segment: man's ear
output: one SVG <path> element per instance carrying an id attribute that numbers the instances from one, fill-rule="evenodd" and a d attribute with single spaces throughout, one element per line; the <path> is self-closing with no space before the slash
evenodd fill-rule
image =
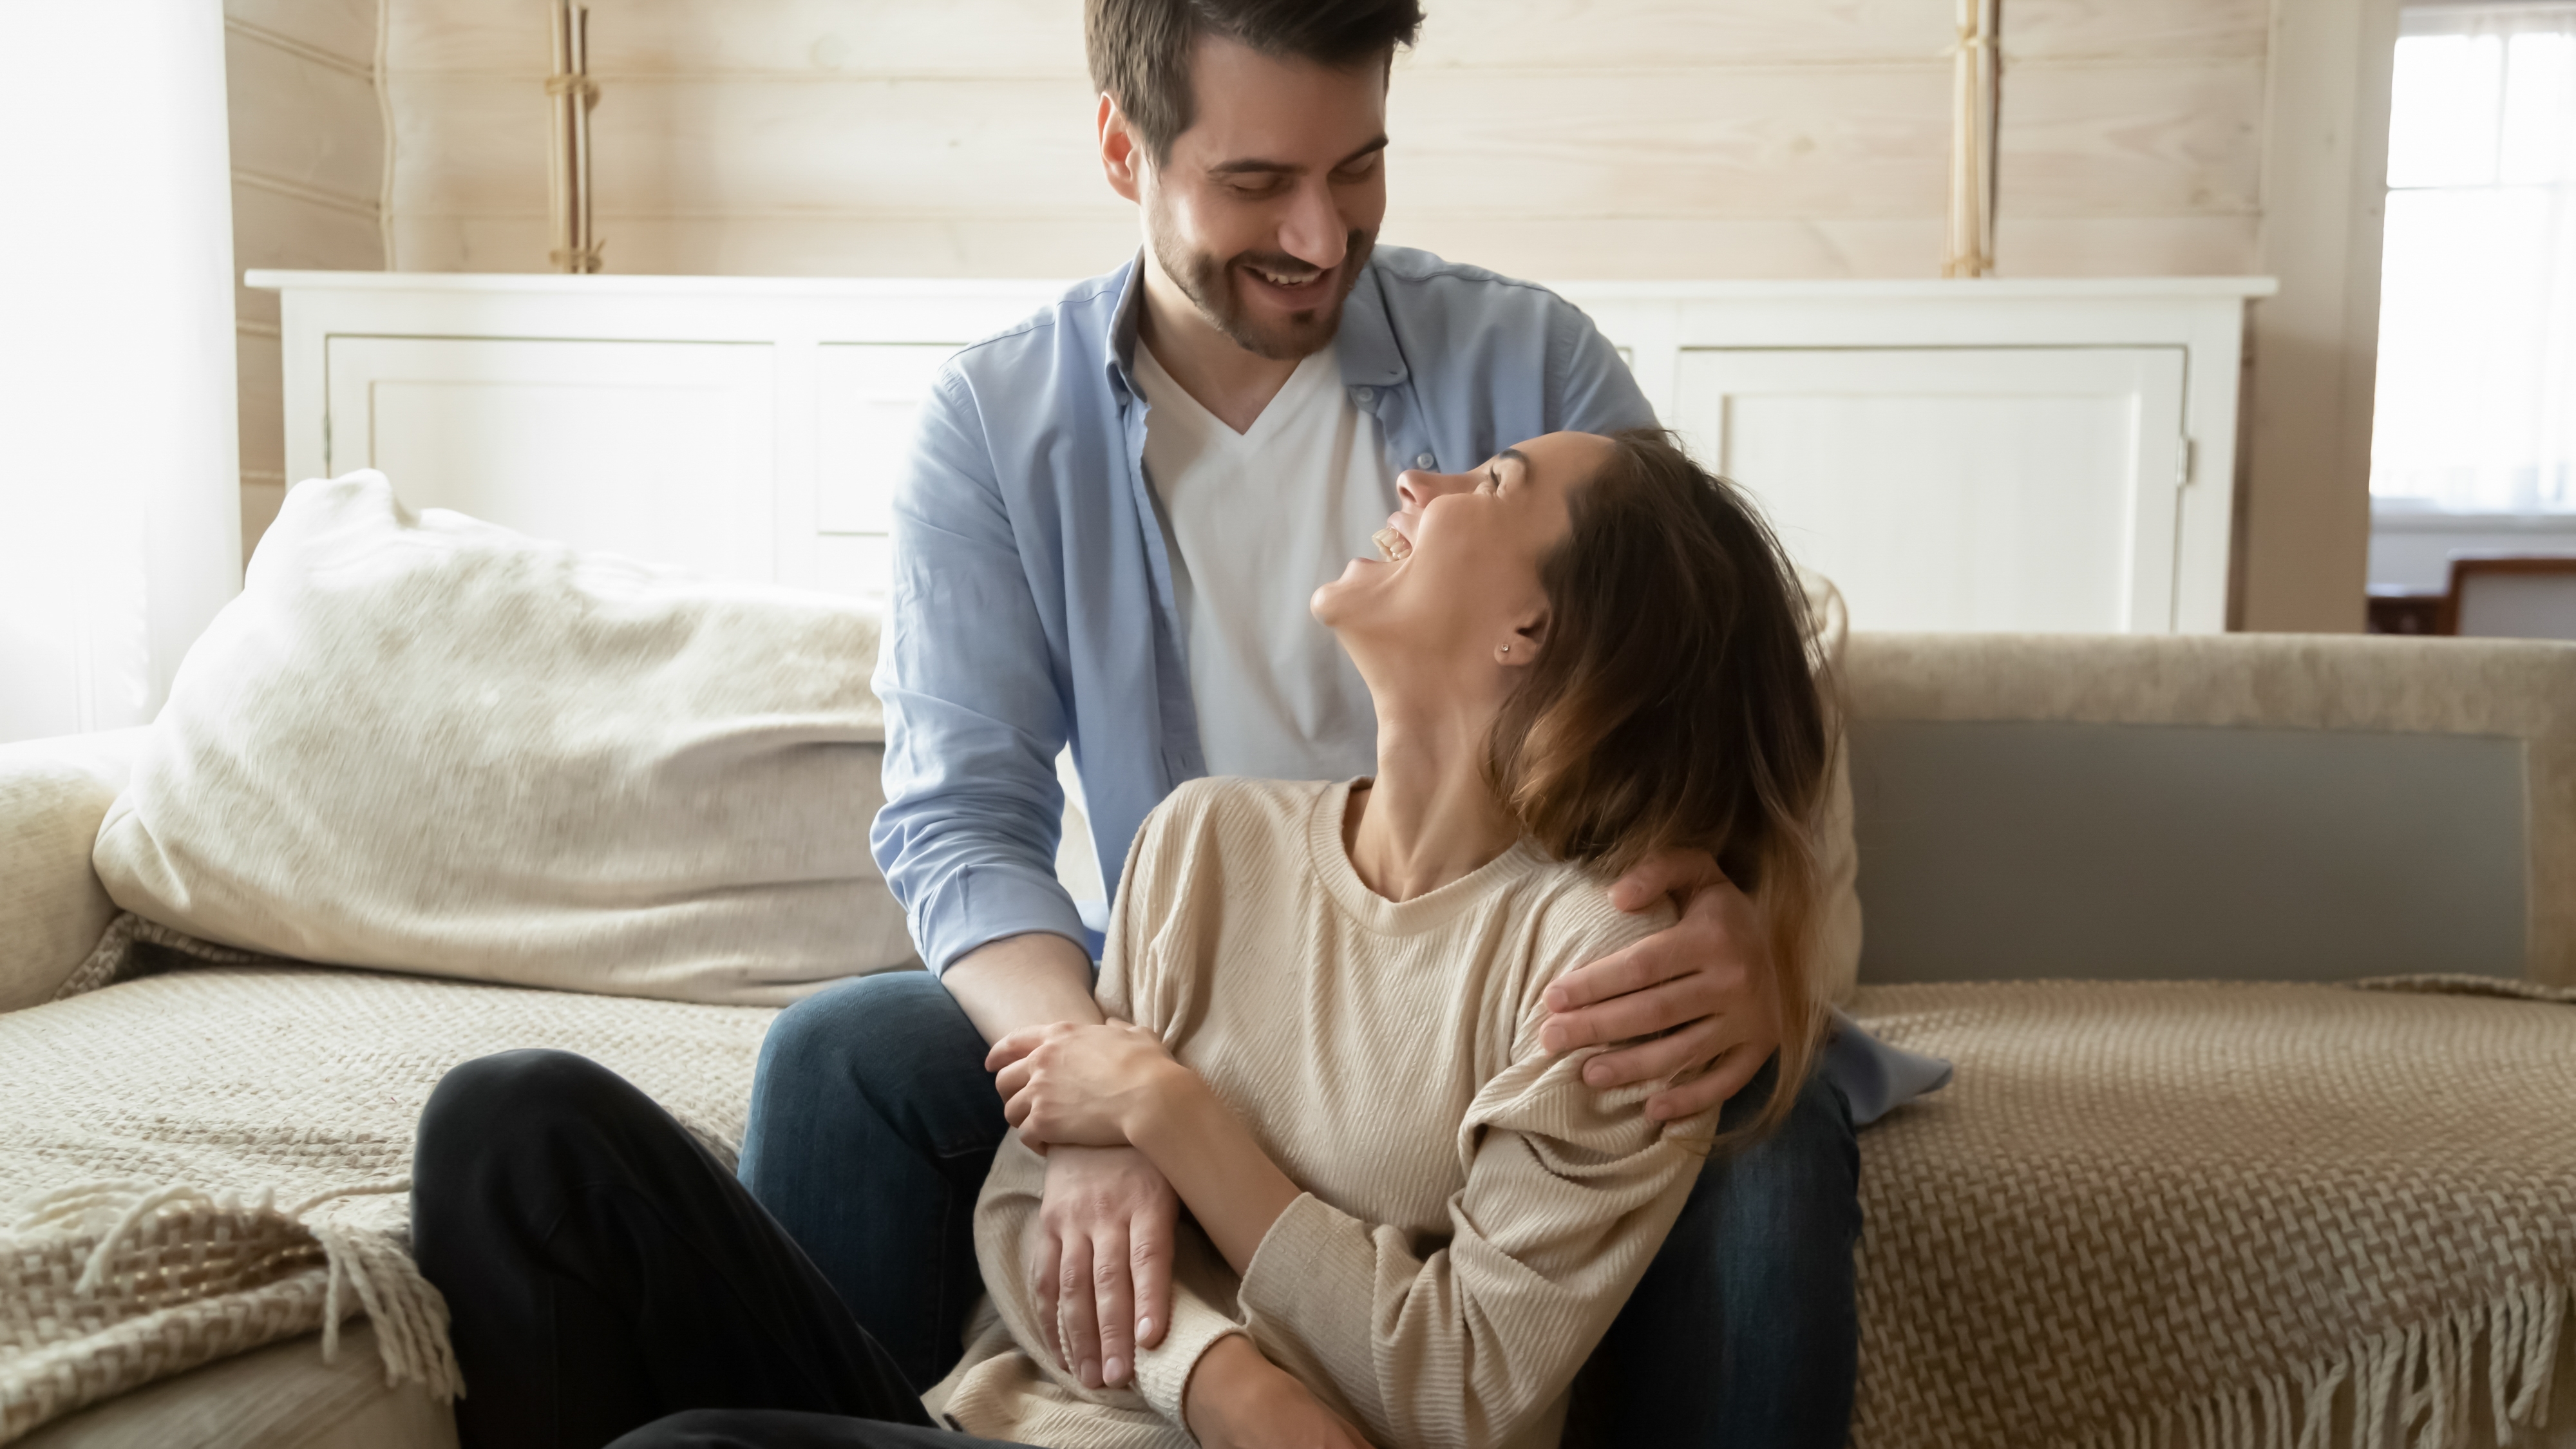
<path id="1" fill-rule="evenodd" d="M 1141 201 L 1142 170 L 1145 159 L 1143 149 L 1128 120 L 1110 95 L 1103 93 L 1100 98 L 1097 119 L 1099 146 L 1105 175 L 1113 190 L 1131 202 Z"/>

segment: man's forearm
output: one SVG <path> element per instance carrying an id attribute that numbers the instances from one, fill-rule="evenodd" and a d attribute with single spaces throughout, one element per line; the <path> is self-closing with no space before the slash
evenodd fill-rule
<path id="1" fill-rule="evenodd" d="M 954 960 L 940 978 L 988 1043 L 1021 1028 L 1053 1023 L 1098 1024 L 1105 1019 L 1092 995 L 1090 962 L 1085 951 L 1069 939 L 1051 932 L 1031 932 L 990 942 Z"/>

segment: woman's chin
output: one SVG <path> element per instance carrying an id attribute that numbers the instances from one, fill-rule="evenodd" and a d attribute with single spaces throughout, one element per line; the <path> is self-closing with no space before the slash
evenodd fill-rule
<path id="1" fill-rule="evenodd" d="M 1364 598 L 1393 566 L 1378 560 L 1354 557 L 1340 576 L 1319 586 L 1310 597 L 1310 614 L 1328 627 L 1337 628 L 1365 609 Z"/>

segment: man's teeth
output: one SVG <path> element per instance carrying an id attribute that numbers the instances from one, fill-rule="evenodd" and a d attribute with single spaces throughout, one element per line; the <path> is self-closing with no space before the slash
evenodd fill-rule
<path id="1" fill-rule="evenodd" d="M 1401 562 L 1410 556 L 1412 549 L 1410 543 L 1402 534 L 1392 527 L 1378 529 L 1372 536 L 1372 540 L 1388 562 Z"/>
<path id="2" fill-rule="evenodd" d="M 1286 288 L 1301 286 L 1311 282 L 1322 274 L 1319 272 L 1293 278 L 1287 277 L 1254 267 L 1255 274 L 1274 285 Z"/>

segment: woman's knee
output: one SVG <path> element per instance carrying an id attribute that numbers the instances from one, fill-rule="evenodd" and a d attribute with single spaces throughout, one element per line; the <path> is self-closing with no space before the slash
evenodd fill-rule
<path id="1" fill-rule="evenodd" d="M 610 1069 L 575 1053 L 554 1049 L 522 1049 L 488 1055 L 459 1064 L 443 1076 L 423 1109 L 416 1144 L 415 1178 L 434 1180 L 455 1176 L 459 1168 L 505 1155 L 570 1119 L 595 1120 L 614 1112 L 634 1089 Z"/>

